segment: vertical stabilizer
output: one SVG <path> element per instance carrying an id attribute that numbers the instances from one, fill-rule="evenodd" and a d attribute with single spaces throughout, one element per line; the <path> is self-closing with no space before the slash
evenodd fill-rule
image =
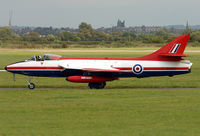
<path id="1" fill-rule="evenodd" d="M 185 57 L 189 55 L 183 54 L 190 37 L 190 35 L 183 35 L 181 36 L 180 36 L 176 38 L 172 41 L 160 49 L 149 55 L 142 57 L 141 57 L 138 59 L 145 60 L 153 60 L 170 61 L 177 61 L 181 60 L 181 57 Z"/>

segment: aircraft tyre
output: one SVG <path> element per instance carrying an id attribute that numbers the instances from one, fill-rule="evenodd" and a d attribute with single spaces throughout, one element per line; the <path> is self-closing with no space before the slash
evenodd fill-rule
<path id="1" fill-rule="evenodd" d="M 30 89 L 34 89 L 35 88 L 35 84 L 31 83 L 29 84 L 28 85 L 29 90 Z"/>
<path id="2" fill-rule="evenodd" d="M 101 82 L 103 83 L 90 83 L 87 85 L 91 88 L 89 89 L 102 89 L 106 86 L 106 82 Z"/>

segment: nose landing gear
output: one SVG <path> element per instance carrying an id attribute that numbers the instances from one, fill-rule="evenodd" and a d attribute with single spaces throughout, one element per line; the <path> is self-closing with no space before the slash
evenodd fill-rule
<path id="1" fill-rule="evenodd" d="M 27 83 L 28 81 L 28 88 L 30 89 L 34 89 L 35 88 L 35 84 L 33 83 L 31 83 L 31 77 L 29 75 L 28 79 Z"/>

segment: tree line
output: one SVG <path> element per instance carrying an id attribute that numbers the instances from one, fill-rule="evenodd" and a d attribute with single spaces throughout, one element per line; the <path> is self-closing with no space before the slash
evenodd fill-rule
<path id="1" fill-rule="evenodd" d="M 140 33 L 142 34 L 137 34 L 133 32 L 119 32 L 107 33 L 93 29 L 91 25 L 84 22 L 79 25 L 79 32 L 73 33 L 65 31 L 66 32 L 59 33 L 61 34 L 43 36 L 38 34 L 37 32 L 33 32 L 23 35 L 19 35 L 13 32 L 11 28 L 7 27 L 1 27 L 0 30 L 0 45 L 2 45 L 5 43 L 9 43 L 16 44 L 14 43 L 22 44 L 25 46 L 29 44 L 52 44 L 63 47 L 68 47 L 66 46 L 75 44 L 82 45 L 117 45 L 132 46 L 136 46 L 136 43 L 165 43 L 170 41 L 177 36 L 179 36 L 177 34 L 169 33 L 167 29 L 161 29 L 157 32 L 150 34 Z M 191 34 L 190 42 L 194 42 L 197 44 L 195 45 L 200 45 L 200 31 L 194 31 L 190 29 L 186 29 L 183 34 Z"/>

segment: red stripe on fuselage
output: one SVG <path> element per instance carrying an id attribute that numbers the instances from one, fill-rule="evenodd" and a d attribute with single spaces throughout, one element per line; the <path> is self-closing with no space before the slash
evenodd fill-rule
<path id="1" fill-rule="evenodd" d="M 187 70 L 190 68 L 186 67 L 145 67 L 144 70 Z"/>
<path id="2" fill-rule="evenodd" d="M 61 67 L 7 67 L 7 70 L 63 70 L 63 68 Z M 189 68 L 187 67 L 144 67 L 143 70 L 189 70 Z M 132 67 L 113 67 L 113 68 L 121 70 L 132 70 Z M 114 72 L 113 70 L 112 72 Z"/>
<path id="3" fill-rule="evenodd" d="M 20 69 L 27 70 L 31 70 L 29 69 L 33 70 L 31 69 L 36 70 L 61 70 L 64 68 L 58 67 L 7 67 L 7 70 L 22 70 Z"/>
<path id="4" fill-rule="evenodd" d="M 113 68 L 121 70 L 132 70 L 132 68 L 130 67 L 113 67 Z"/>
<path id="5" fill-rule="evenodd" d="M 144 67 L 143 70 L 187 70 L 190 68 L 186 67 Z M 120 70 L 132 70 L 132 68 L 130 67 L 113 67 Z"/>

